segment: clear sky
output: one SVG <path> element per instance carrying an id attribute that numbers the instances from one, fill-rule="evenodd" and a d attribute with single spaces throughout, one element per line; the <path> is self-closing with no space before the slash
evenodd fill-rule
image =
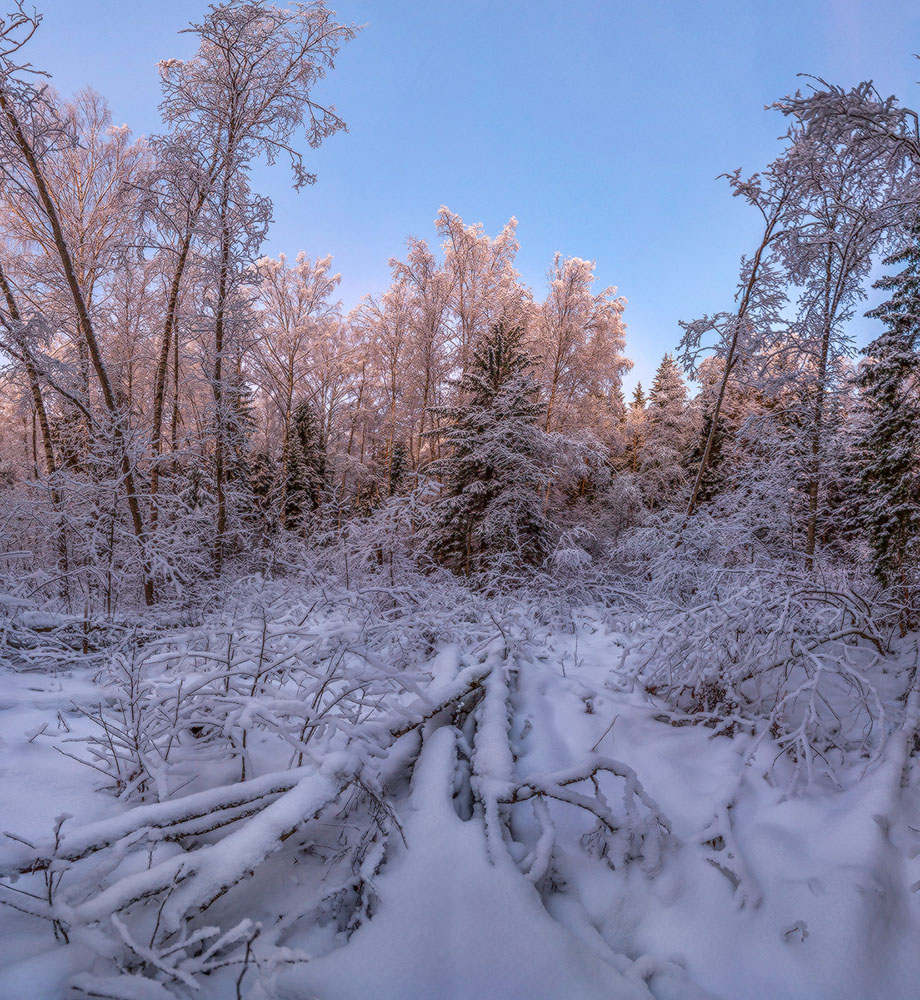
<path id="1" fill-rule="evenodd" d="M 441 203 L 494 234 L 512 214 L 519 220 L 519 270 L 539 296 L 554 251 L 595 260 L 600 283 L 616 285 L 627 298 L 628 352 L 646 386 L 662 354 L 679 338 L 678 320 L 730 306 L 738 259 L 756 231 L 756 221 L 715 177 L 738 166 L 751 173 L 776 155 L 783 120 L 763 106 L 802 84 L 795 75 L 805 71 L 848 85 L 868 77 L 912 107 L 920 103 L 920 66 L 911 55 L 920 49 L 920 5 L 910 0 L 341 0 L 330 0 L 343 20 L 367 25 L 345 49 L 319 95 L 334 102 L 350 126 L 307 159 L 319 176 L 317 185 L 294 194 L 284 165 L 256 173 L 256 188 L 274 198 L 275 216 L 268 252 L 334 254 L 346 306 L 388 285 L 388 258 L 399 253 L 407 234 L 433 237 L 433 220 Z M 32 46 L 32 61 L 49 70 L 62 93 L 90 84 L 109 98 L 116 119 L 142 134 L 158 129 L 156 60 L 190 54 L 194 41 L 175 32 L 205 12 L 205 0 L 35 0 L 46 19 Z"/>

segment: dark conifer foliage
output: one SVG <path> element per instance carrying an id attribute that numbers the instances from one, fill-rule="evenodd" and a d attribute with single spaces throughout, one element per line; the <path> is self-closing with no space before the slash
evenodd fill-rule
<path id="1" fill-rule="evenodd" d="M 503 559 L 519 564 L 536 564 L 546 555 L 548 524 L 544 511 L 543 490 L 552 477 L 549 436 L 538 426 L 542 409 L 537 382 L 532 374 L 533 363 L 523 346 L 524 330 L 498 323 L 482 339 L 473 352 L 470 365 L 458 384 L 460 403 L 434 411 L 445 422 L 432 433 L 443 434 L 445 456 L 432 464 L 429 471 L 441 477 L 444 493 L 434 507 L 429 546 L 436 559 L 459 573 L 469 574 L 490 569 Z"/>
<path id="2" fill-rule="evenodd" d="M 392 458 L 389 465 L 388 495 L 392 497 L 400 494 L 405 490 L 410 471 L 410 456 L 406 443 L 400 439 L 393 446 Z"/>
<path id="3" fill-rule="evenodd" d="M 644 477 L 644 486 L 649 503 L 654 506 L 661 506 L 667 503 L 686 480 L 685 462 L 688 431 L 686 419 L 687 387 L 680 368 L 673 356 L 666 352 L 656 373 L 645 410 L 646 420 L 646 433 L 640 452 L 640 469 Z"/>
<path id="4" fill-rule="evenodd" d="M 875 286 L 890 293 L 890 299 L 867 314 L 884 322 L 885 330 L 865 349 L 867 358 L 857 379 L 862 399 L 864 429 L 857 445 L 861 460 L 857 464 L 863 497 L 860 511 L 876 575 L 885 586 L 898 590 L 906 608 L 910 605 L 920 547 L 917 542 L 920 537 L 920 218 L 910 227 L 908 244 L 884 261 L 889 266 L 903 265 L 901 270 L 878 281 Z"/>
<path id="5" fill-rule="evenodd" d="M 312 406 L 309 401 L 303 401 L 294 409 L 292 438 L 287 459 L 284 518 L 286 526 L 293 528 L 304 523 L 304 519 L 322 504 L 327 486 L 326 448 L 320 423 Z"/>

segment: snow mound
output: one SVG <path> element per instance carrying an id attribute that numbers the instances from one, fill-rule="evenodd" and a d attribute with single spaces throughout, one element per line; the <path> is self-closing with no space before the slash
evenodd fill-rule
<path id="1" fill-rule="evenodd" d="M 449 793 L 455 760 L 454 736 L 443 728 L 430 735 L 417 765 L 405 830 L 408 847 L 392 860 L 375 885 L 381 903 L 373 919 L 354 934 L 347 948 L 280 974 L 278 994 L 286 1000 L 403 1000 L 428 997 L 449 1000 L 646 1000 L 652 996 L 639 977 L 633 982 L 566 931 L 547 912 L 533 887 L 510 862 L 490 863 L 482 823 L 461 821 L 453 807 Z"/>

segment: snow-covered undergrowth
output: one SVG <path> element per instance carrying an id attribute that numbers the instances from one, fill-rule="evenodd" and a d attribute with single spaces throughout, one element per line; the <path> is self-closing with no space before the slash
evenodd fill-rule
<path id="1" fill-rule="evenodd" d="M 920 909 L 910 887 L 920 879 L 920 812 L 912 754 L 917 721 L 916 638 L 893 639 L 867 603 L 840 582 L 817 589 L 787 574 L 737 564 L 701 573 L 698 548 L 686 556 L 686 576 L 672 553 L 668 583 L 633 550 L 619 579 L 567 585 L 561 576 L 508 595 L 472 589 L 451 579 L 381 571 L 350 580 L 244 581 L 193 628 L 149 627 L 133 638 L 123 629 L 84 657 L 79 643 L 42 670 L 40 630 L 28 629 L 28 656 L 7 656 L 0 710 L 4 763 L 0 778 L 4 838 L 0 848 L 0 997 L 223 998 L 612 998 L 911 997 L 916 995 Z M 9 607 L 6 636 L 35 621 L 33 610 Z"/>

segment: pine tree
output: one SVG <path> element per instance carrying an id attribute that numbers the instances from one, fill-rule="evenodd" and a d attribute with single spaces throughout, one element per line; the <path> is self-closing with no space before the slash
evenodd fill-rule
<path id="1" fill-rule="evenodd" d="M 276 466 L 270 455 L 260 450 L 253 455 L 249 464 L 250 476 L 250 489 L 255 508 L 253 516 L 259 526 L 260 534 L 264 537 L 271 535 L 278 525 L 277 510 L 279 486 Z"/>
<path id="2" fill-rule="evenodd" d="M 626 442 L 624 456 L 624 465 L 626 470 L 634 473 L 638 472 L 645 431 L 647 398 L 640 381 L 635 388 L 628 408 L 624 416 L 624 425 Z"/>
<path id="3" fill-rule="evenodd" d="M 686 479 L 685 458 L 687 431 L 685 418 L 687 387 L 680 369 L 672 355 L 666 353 L 656 373 L 646 409 L 646 432 L 640 455 L 640 472 L 644 491 L 649 501 L 658 506 L 667 502 Z"/>
<path id="4" fill-rule="evenodd" d="M 432 463 L 428 470 L 441 477 L 444 494 L 434 506 L 429 546 L 436 559 L 455 571 L 469 574 L 490 568 L 503 559 L 515 564 L 536 564 L 545 556 L 548 525 L 543 509 L 544 491 L 551 478 L 549 437 L 538 424 L 543 413 L 538 383 L 531 373 L 534 364 L 522 346 L 523 330 L 497 324 L 480 341 L 458 386 L 460 403 L 433 410 L 446 424 L 429 433 L 444 435 L 443 457 Z"/>
<path id="5" fill-rule="evenodd" d="M 392 458 L 389 464 L 388 487 L 388 495 L 392 497 L 401 493 L 405 487 L 410 471 L 410 457 L 409 450 L 405 441 L 399 440 L 394 443 Z"/>
<path id="6" fill-rule="evenodd" d="M 293 414 L 291 438 L 285 462 L 284 523 L 291 528 L 302 526 L 306 517 L 317 509 L 323 501 L 327 485 L 326 447 L 320 423 L 310 402 L 305 400 L 298 405 Z"/>
<path id="7" fill-rule="evenodd" d="M 875 287 L 891 292 L 891 298 L 866 315 L 883 321 L 886 330 L 863 351 L 868 357 L 857 379 L 861 395 L 864 429 L 857 446 L 863 495 L 862 522 L 872 554 L 873 571 L 884 586 L 898 589 L 905 609 L 901 629 L 909 627 L 913 575 L 920 553 L 920 218 L 909 228 L 910 240 L 904 248 L 884 261 L 887 266 L 905 265 L 899 273 L 881 278 Z"/>
<path id="8" fill-rule="evenodd" d="M 717 356 L 705 359 L 698 367 L 696 377 L 701 390 L 690 404 L 701 432 L 694 436 L 688 463 L 690 469 L 703 470 L 697 485 L 696 504 L 705 503 L 732 487 L 740 470 L 741 449 L 738 439 L 745 422 L 746 412 L 757 402 L 757 394 L 742 382 L 738 375 L 726 384 L 719 403 L 720 387 L 724 376 L 724 359 Z M 717 403 L 719 404 L 718 427 L 713 431 L 713 419 Z M 707 461 L 703 464 L 703 457 L 708 444 L 709 450 Z M 745 368 L 740 362 L 735 368 L 740 372 Z"/>

